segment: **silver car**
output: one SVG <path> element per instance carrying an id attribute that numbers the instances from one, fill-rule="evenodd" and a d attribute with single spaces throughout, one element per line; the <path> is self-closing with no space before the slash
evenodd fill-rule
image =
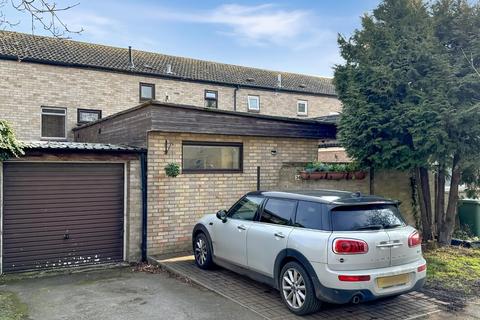
<path id="1" fill-rule="evenodd" d="M 415 228 L 407 225 L 400 214 L 397 202 L 374 196 L 365 196 L 358 193 L 322 190 L 305 192 L 252 192 L 245 195 L 227 211 L 223 210 L 203 217 L 193 229 L 193 248 L 196 264 L 204 270 L 218 265 L 265 283 L 279 290 L 284 303 L 294 314 L 303 315 L 318 311 L 322 301 L 332 303 L 357 303 L 383 297 L 401 294 L 422 288 L 426 277 L 426 262 L 422 256 L 420 235 Z"/>

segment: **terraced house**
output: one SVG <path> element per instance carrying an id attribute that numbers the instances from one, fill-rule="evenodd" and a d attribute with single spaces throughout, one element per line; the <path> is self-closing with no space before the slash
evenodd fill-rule
<path id="1" fill-rule="evenodd" d="M 319 141 L 335 139 L 336 125 L 312 119 L 340 112 L 341 107 L 330 79 L 230 65 L 121 48 L 0 31 L 0 118 L 10 121 L 19 139 L 26 142 L 26 156 L 4 162 L 1 171 L 1 216 L 2 220 L 0 272 L 13 272 L 137 260 L 152 255 L 185 250 L 190 247 L 192 225 L 203 214 L 227 207 L 243 193 L 259 188 L 270 189 L 278 187 L 282 165 L 287 163 L 312 161 L 317 159 Z M 167 176 L 164 167 L 170 163 L 179 164 L 181 172 L 178 177 Z"/>
<path id="2" fill-rule="evenodd" d="M 72 127 L 119 112 L 145 101 L 150 100 L 225 110 L 299 118 L 311 118 L 339 112 L 342 107 L 337 99 L 331 79 L 304 75 L 251 68 L 140 51 L 127 48 L 119 48 L 12 32 L 2 31 L 0 35 L 0 117 L 11 121 L 19 137 L 28 140 L 53 139 L 72 139 Z"/>

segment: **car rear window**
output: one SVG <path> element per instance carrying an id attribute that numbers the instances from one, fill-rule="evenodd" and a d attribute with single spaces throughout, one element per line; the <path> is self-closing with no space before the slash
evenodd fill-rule
<path id="1" fill-rule="evenodd" d="M 331 213 L 332 227 L 333 231 L 347 231 L 370 230 L 387 229 L 406 225 L 396 205 L 369 205 L 367 206 L 351 206 L 339 207 L 332 209 Z"/>

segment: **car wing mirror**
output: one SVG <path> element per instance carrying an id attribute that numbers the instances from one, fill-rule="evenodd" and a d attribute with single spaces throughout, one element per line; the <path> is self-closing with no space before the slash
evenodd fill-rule
<path id="1" fill-rule="evenodd" d="M 227 220 L 227 214 L 226 210 L 220 210 L 216 213 L 216 217 L 222 221 L 224 224 Z"/>

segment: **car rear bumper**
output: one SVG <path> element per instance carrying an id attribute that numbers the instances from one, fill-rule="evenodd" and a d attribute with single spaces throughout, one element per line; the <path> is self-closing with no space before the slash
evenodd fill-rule
<path id="1" fill-rule="evenodd" d="M 404 265 L 384 268 L 358 271 L 336 271 L 329 269 L 326 264 L 316 263 L 311 263 L 317 275 L 316 279 L 312 279 L 315 285 L 317 299 L 318 298 L 323 301 L 342 304 L 351 302 L 355 296 L 359 297 L 361 301 L 368 301 L 384 297 L 392 296 L 418 290 L 422 288 L 426 279 L 426 270 L 418 272 L 417 268 L 426 263 L 423 258 L 415 262 Z M 399 275 L 408 274 L 409 281 L 405 284 L 383 288 L 379 287 L 377 279 L 379 278 Z M 338 279 L 338 275 L 370 275 L 370 281 L 350 282 L 343 282 Z"/>

